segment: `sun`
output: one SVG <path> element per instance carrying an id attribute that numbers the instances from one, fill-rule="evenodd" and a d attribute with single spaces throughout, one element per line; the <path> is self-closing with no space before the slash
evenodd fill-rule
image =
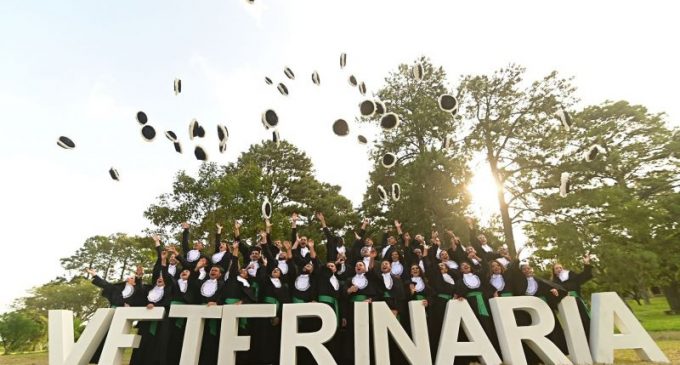
<path id="1" fill-rule="evenodd" d="M 487 167 L 481 164 L 475 171 L 472 179 L 467 187 L 472 199 L 470 208 L 478 217 L 484 221 L 488 221 L 492 216 L 499 213 L 498 199 L 497 196 L 498 187 L 493 178 L 492 174 Z"/>

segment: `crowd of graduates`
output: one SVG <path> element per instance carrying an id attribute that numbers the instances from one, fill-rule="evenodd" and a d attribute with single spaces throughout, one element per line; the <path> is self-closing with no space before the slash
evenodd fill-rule
<path id="1" fill-rule="evenodd" d="M 282 304 L 318 302 L 328 304 L 338 316 L 338 330 L 333 338 L 325 344 L 338 364 L 354 364 L 353 302 L 385 302 L 406 330 L 410 334 L 408 301 L 420 301 L 426 309 L 432 357 L 436 357 L 447 302 L 451 300 L 467 301 L 499 355 L 500 350 L 488 301 L 493 296 L 539 296 L 555 311 L 560 300 L 568 295 L 576 296 L 586 334 L 589 327 L 589 313 L 580 291 L 581 284 L 593 277 L 588 255 L 583 257 L 584 269 L 579 273 L 567 270 L 557 263 L 553 265 L 553 280 L 535 277 L 531 265 L 510 256 L 506 247 L 494 249 L 469 219 L 469 239 L 466 246 L 452 231 L 432 232 L 427 240 L 421 233 L 412 236 L 395 220 L 396 236 L 386 229 L 378 245 L 366 233 L 370 220 L 364 219 L 351 245 L 326 225 L 323 213 L 315 213 L 325 234 L 326 256 L 318 257 L 313 239 L 298 234 L 296 213 L 292 215 L 290 240 L 272 239 L 269 220 L 252 246 L 241 240 L 238 221 L 234 225 L 233 239 L 223 238 L 223 227 L 218 224 L 213 252 L 207 253 L 203 241 L 197 239 L 190 248 L 190 224 L 182 223 L 183 233 L 180 253 L 173 245 L 163 245 L 158 236 L 154 237 L 157 258 L 153 270 L 151 284 L 144 283 L 142 269 L 122 283 L 108 283 L 91 270 L 92 283 L 100 288 L 112 307 L 139 306 L 168 308 L 172 305 L 235 305 L 253 303 L 277 304 L 277 316 L 273 318 L 240 319 L 239 335 L 251 335 L 251 351 L 237 353 L 237 364 L 278 364 L 279 356 Z M 168 310 L 163 321 L 140 321 L 136 326 L 142 342 L 133 352 L 130 364 L 179 364 L 186 319 L 167 317 Z M 199 364 L 217 364 L 220 319 L 208 319 L 204 328 Z M 549 337 L 566 355 L 567 345 L 558 320 Z M 300 319 L 298 332 L 311 332 L 321 327 L 319 318 Z M 390 343 L 390 364 L 406 363 L 405 357 L 394 343 Z M 298 348 L 298 364 L 316 364 L 309 350 Z M 531 318 L 527 312 L 515 312 L 518 325 L 531 325 Z M 539 363 L 538 356 L 525 346 L 528 363 Z M 479 360 L 475 358 L 456 357 L 455 364 L 467 364 Z M 458 341 L 466 341 L 464 332 L 460 331 Z"/>

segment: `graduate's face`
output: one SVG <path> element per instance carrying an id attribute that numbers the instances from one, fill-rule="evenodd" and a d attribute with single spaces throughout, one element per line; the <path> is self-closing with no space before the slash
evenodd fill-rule
<path id="1" fill-rule="evenodd" d="M 203 267 L 207 267 L 208 266 L 208 262 L 206 258 L 205 257 L 201 257 L 199 260 L 199 262 L 201 262 L 203 266 Z"/>
<path id="2" fill-rule="evenodd" d="M 217 279 L 221 276 L 221 272 L 219 268 L 216 266 L 214 267 L 212 267 L 209 273 L 210 278 L 213 279 Z"/>
<path id="3" fill-rule="evenodd" d="M 243 268 L 239 270 L 239 276 L 245 279 L 247 279 L 249 275 L 247 269 Z"/>
<path id="4" fill-rule="evenodd" d="M 260 251 L 256 250 L 252 250 L 250 254 L 250 258 L 252 261 L 256 261 L 260 259 Z"/>
<path id="5" fill-rule="evenodd" d="M 464 263 L 460 265 L 461 271 L 462 273 L 466 274 L 471 272 L 471 268 L 470 264 L 466 263 Z"/>
<path id="6" fill-rule="evenodd" d="M 502 256 L 507 256 L 508 254 L 508 249 L 505 247 L 501 246 L 498 250 L 498 253 Z"/>
<path id="7" fill-rule="evenodd" d="M 564 270 L 562 265 L 560 264 L 555 264 L 553 271 L 555 275 L 558 275 Z"/>
<path id="8" fill-rule="evenodd" d="M 281 276 L 281 270 L 278 268 L 274 268 L 271 274 L 272 279 L 273 278 L 280 278 Z"/>
<path id="9" fill-rule="evenodd" d="M 414 253 L 417 257 L 422 258 L 422 251 L 420 249 L 416 249 L 415 248 Z"/>
<path id="10" fill-rule="evenodd" d="M 502 268 L 501 264 L 496 261 L 492 261 L 490 265 L 491 272 L 494 274 L 501 274 L 502 272 Z"/>
<path id="11" fill-rule="evenodd" d="M 335 264 L 331 262 L 328 262 L 326 266 L 332 273 L 336 273 L 337 272 L 337 268 Z"/>
<path id="12" fill-rule="evenodd" d="M 226 252 L 228 249 L 228 244 L 225 242 L 221 242 L 219 246 L 219 251 L 222 252 Z"/>
<path id="13" fill-rule="evenodd" d="M 309 263 L 308 263 L 304 266 L 303 271 L 305 273 L 312 273 L 313 269 L 313 266 L 311 262 Z"/>
<path id="14" fill-rule="evenodd" d="M 163 287 L 165 284 L 164 280 L 162 276 L 159 276 L 156 281 L 156 286 Z"/>
<path id="15" fill-rule="evenodd" d="M 169 259 L 169 263 L 172 265 L 176 265 L 178 262 L 176 258 L 176 255 L 175 254 L 171 254 Z"/>
<path id="16" fill-rule="evenodd" d="M 183 270 L 180 274 L 180 278 L 184 280 L 188 280 L 190 276 L 190 271 L 188 270 Z"/>
<path id="17" fill-rule="evenodd" d="M 420 275 L 420 267 L 417 265 L 412 265 L 410 269 L 411 276 L 415 277 L 419 277 Z"/>
<path id="18" fill-rule="evenodd" d="M 373 244 L 373 242 L 371 238 L 367 238 L 365 241 L 365 245 L 368 246 L 372 246 Z"/>
<path id="19" fill-rule="evenodd" d="M 396 251 L 392 251 L 391 256 L 392 261 L 399 261 L 400 257 L 398 252 Z"/>
<path id="20" fill-rule="evenodd" d="M 276 259 L 281 260 L 286 260 L 286 254 L 282 252 L 281 251 L 278 255 L 278 258 Z"/>
<path id="21" fill-rule="evenodd" d="M 193 248 L 197 250 L 202 250 L 204 248 L 204 244 L 202 242 L 198 241 L 197 241 L 195 242 L 194 243 Z"/>
<path id="22" fill-rule="evenodd" d="M 479 234 L 478 237 L 477 237 L 479 241 L 483 244 L 487 243 L 487 239 L 484 234 Z"/>
<path id="23" fill-rule="evenodd" d="M 529 265 L 523 265 L 521 271 L 522 269 L 522 273 L 527 277 L 530 277 L 534 275 L 533 268 Z"/>
<path id="24" fill-rule="evenodd" d="M 361 249 L 361 253 L 362 257 L 368 257 L 370 254 L 370 248 L 368 247 L 364 247 Z"/>
<path id="25" fill-rule="evenodd" d="M 448 266 L 443 263 L 439 263 L 438 266 L 440 270 L 441 273 L 447 273 L 448 271 Z"/>
<path id="26" fill-rule="evenodd" d="M 394 245 L 398 242 L 397 241 L 394 236 L 389 236 L 387 240 L 388 244 L 390 245 Z"/>
<path id="27" fill-rule="evenodd" d="M 440 255 L 440 259 L 443 261 L 447 261 L 449 260 L 449 256 L 447 251 L 441 251 Z"/>
<path id="28" fill-rule="evenodd" d="M 133 285 L 134 287 L 135 283 L 135 277 L 133 276 L 131 276 L 126 279 L 127 284 Z"/>
<path id="29" fill-rule="evenodd" d="M 466 249 L 466 251 L 468 254 L 472 253 L 476 254 L 476 250 L 472 246 L 468 246 Z"/>
<path id="30" fill-rule="evenodd" d="M 355 266 L 355 269 L 356 273 L 364 273 L 366 272 L 366 268 L 363 262 L 362 261 L 358 261 Z"/>
<path id="31" fill-rule="evenodd" d="M 307 247 L 307 238 L 306 236 L 302 236 L 301 238 L 300 236 L 300 246 L 303 247 Z"/>
<path id="32" fill-rule="evenodd" d="M 420 234 L 418 234 L 415 236 L 415 240 L 421 242 L 425 241 L 424 240 L 424 237 Z"/>
<path id="33" fill-rule="evenodd" d="M 382 261 L 381 266 L 381 270 L 383 273 L 387 273 L 391 271 L 391 265 L 389 261 Z"/>

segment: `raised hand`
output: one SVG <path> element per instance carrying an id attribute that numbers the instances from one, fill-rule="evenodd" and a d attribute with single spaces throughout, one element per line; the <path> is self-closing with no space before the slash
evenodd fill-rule
<path id="1" fill-rule="evenodd" d="M 142 265 L 137 265 L 136 270 L 136 276 L 138 277 L 142 277 L 144 274 L 144 270 Z"/>
<path id="2" fill-rule="evenodd" d="M 239 220 L 235 220 L 234 225 L 234 230 L 239 230 L 241 226 L 241 222 Z"/>
<path id="3" fill-rule="evenodd" d="M 187 222 L 182 222 L 181 225 L 182 229 L 188 229 L 190 228 L 190 224 Z"/>
<path id="4" fill-rule="evenodd" d="M 85 272 L 89 274 L 89 275 L 93 277 L 96 276 L 97 276 L 97 274 L 96 270 L 90 268 L 86 268 L 88 269 L 85 269 Z"/>
<path id="5" fill-rule="evenodd" d="M 590 255 L 591 254 L 587 253 L 583 256 L 583 262 L 585 265 L 589 265 L 590 263 Z"/>
<path id="6" fill-rule="evenodd" d="M 474 220 L 470 217 L 466 217 L 465 220 L 468 226 L 468 227 L 473 228 L 474 226 Z"/>
<path id="7" fill-rule="evenodd" d="M 394 225 L 397 230 L 400 230 L 402 226 L 400 222 L 398 220 L 394 220 Z"/>
<path id="8" fill-rule="evenodd" d="M 156 234 L 157 235 L 153 235 L 152 238 L 154 241 L 154 243 L 156 247 L 160 246 L 160 236 Z"/>
<path id="9" fill-rule="evenodd" d="M 222 232 L 223 226 L 218 223 L 216 223 L 217 233 L 220 234 Z"/>
<path id="10" fill-rule="evenodd" d="M 283 245 L 286 250 L 290 250 L 291 249 L 291 245 L 290 241 L 285 241 L 284 240 Z"/>

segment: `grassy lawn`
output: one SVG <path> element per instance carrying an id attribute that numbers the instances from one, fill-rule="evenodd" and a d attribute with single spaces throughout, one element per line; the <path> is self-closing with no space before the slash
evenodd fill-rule
<path id="1" fill-rule="evenodd" d="M 662 350 L 670 360 L 672 364 L 680 364 L 680 315 L 667 315 L 663 313 L 669 309 L 666 299 L 662 297 L 652 298 L 650 305 L 645 305 L 639 306 L 635 301 L 629 301 L 628 303 L 641 323 L 654 339 Z M 48 365 L 48 354 L 44 352 L 42 353 L 19 354 L 13 355 L 0 355 L 0 365 Z M 633 350 L 619 350 L 615 352 L 615 364 L 649 364 L 647 363 L 638 361 L 638 357 Z M 129 358 L 130 352 L 125 353 L 127 354 L 125 364 Z"/>

